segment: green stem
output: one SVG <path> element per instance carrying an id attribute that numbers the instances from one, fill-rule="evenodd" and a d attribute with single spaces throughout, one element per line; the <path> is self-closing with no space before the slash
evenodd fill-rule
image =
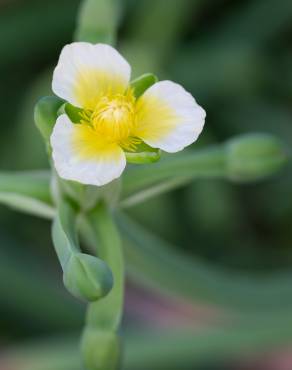
<path id="1" fill-rule="evenodd" d="M 124 263 L 120 237 L 118 231 L 110 213 L 106 206 L 102 204 L 89 214 L 88 218 L 96 239 L 97 253 L 100 258 L 106 262 L 111 269 L 114 277 L 114 286 L 110 293 L 104 298 L 101 301 L 91 304 L 88 310 L 87 321 L 87 325 L 105 328 L 109 330 L 117 330 L 119 326 L 123 307 L 124 285 Z"/>
<path id="2" fill-rule="evenodd" d="M 156 194 L 168 189 L 185 184 L 197 178 L 225 178 L 237 182 L 250 182 L 259 180 L 274 173 L 286 164 L 288 159 L 287 151 L 284 145 L 280 142 L 278 138 L 268 134 L 255 133 L 243 135 L 234 138 L 220 145 L 198 151 L 190 151 L 166 158 L 157 163 L 147 166 L 133 167 L 126 172 L 123 178 L 123 184 L 122 205 L 128 205 L 143 200 L 143 193 L 146 189 L 149 198 L 149 187 L 156 188 Z M 159 188 L 159 185 L 164 184 L 175 179 L 178 183 L 165 185 Z"/>
<path id="3" fill-rule="evenodd" d="M 89 301 L 96 301 L 106 295 L 112 287 L 112 274 L 108 267 L 103 261 L 96 257 L 87 254 L 81 253 L 76 230 L 76 226 L 78 213 L 74 208 L 69 201 L 61 196 L 58 202 L 58 212 L 53 224 L 53 239 L 56 252 L 63 270 L 63 276 L 64 284 L 70 293 L 79 298 Z"/>
<path id="4" fill-rule="evenodd" d="M 192 180 L 195 178 L 210 178 L 223 177 L 226 173 L 226 157 L 225 148 L 223 147 L 216 147 L 196 152 L 191 152 L 163 159 L 156 163 L 148 166 L 135 167 L 126 172 L 123 177 L 123 197 L 125 198 L 134 193 L 150 186 L 158 182 L 168 180 L 174 177 L 184 177 Z"/>
<path id="5" fill-rule="evenodd" d="M 67 201 L 60 199 L 58 207 L 58 212 L 53 224 L 53 239 L 55 248 L 58 258 L 64 272 L 69 259 L 75 254 L 80 252 L 80 249 L 78 243 L 77 235 L 75 230 L 76 226 L 76 213 L 72 205 Z"/>
<path id="6" fill-rule="evenodd" d="M 100 204 L 97 208 L 90 212 L 87 219 L 87 225 L 97 251 L 98 256 L 108 264 L 112 271 L 114 279 L 114 284 L 112 289 L 106 297 L 99 301 L 89 304 L 86 323 L 82 339 L 82 348 L 83 356 L 86 368 L 90 370 L 115 370 L 120 366 L 121 351 L 119 338 L 116 333 L 119 327 L 123 308 L 124 290 L 124 264 L 119 234 L 108 209 L 104 204 Z"/>

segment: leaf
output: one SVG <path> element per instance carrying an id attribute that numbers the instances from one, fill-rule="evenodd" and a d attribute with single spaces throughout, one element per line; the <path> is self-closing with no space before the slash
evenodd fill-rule
<path id="1" fill-rule="evenodd" d="M 184 255 L 175 247 L 148 231 L 125 215 L 119 214 L 117 220 L 123 235 L 124 247 L 128 269 L 128 273 L 134 281 L 138 281 L 154 290 L 167 294 L 190 300 L 195 303 L 199 301 L 239 311 L 243 315 L 253 312 L 273 312 L 277 309 L 282 310 L 283 306 L 286 310 L 291 310 L 292 304 L 291 286 L 292 282 L 292 274 L 288 272 L 265 274 L 254 274 L 242 273 L 219 268 L 192 256 Z"/>
<path id="2" fill-rule="evenodd" d="M 78 23 L 74 39 L 77 41 L 84 41 L 94 43 L 104 43 L 113 45 L 115 43 L 116 35 L 120 12 L 119 0 L 86 0 L 83 1 L 79 12 Z"/>
<path id="3" fill-rule="evenodd" d="M 49 145 L 49 142 L 52 131 L 56 122 L 57 116 L 57 112 L 64 102 L 62 99 L 52 96 L 47 96 L 49 97 L 44 97 L 40 99 L 37 103 L 35 107 L 34 113 L 34 117 L 35 123 L 46 143 Z"/>
<path id="4" fill-rule="evenodd" d="M 64 294 L 56 280 L 55 272 L 48 273 L 45 267 L 48 263 L 47 258 L 45 254 L 41 256 L 32 248 L 23 241 L 17 241 L 17 235 L 13 236 L 6 236 L 4 230 L 1 234 L 0 267 L 0 280 L 6 284 L 0 284 L 1 306 L 1 313 L 14 307 L 18 307 L 18 320 L 26 320 L 28 324 L 32 322 L 36 325 L 40 325 L 45 329 L 55 329 L 66 328 L 72 331 L 72 326 L 78 328 L 82 320 L 83 311 L 79 305 L 74 305 L 70 296 Z M 25 300 L 23 297 L 25 293 Z"/>
<path id="5" fill-rule="evenodd" d="M 273 351 L 277 348 L 281 348 L 291 345 L 292 333 L 291 327 L 292 323 L 290 312 L 281 315 L 278 311 L 274 315 L 262 316 L 249 321 L 234 321 L 230 322 L 226 319 L 219 323 L 216 319 L 206 325 L 196 325 L 197 320 L 190 322 L 189 327 L 179 328 L 177 326 L 164 328 L 159 327 L 155 329 L 132 330 L 124 333 L 125 341 L 124 368 L 128 370 L 143 369 L 147 362 L 147 369 L 164 370 L 176 370 L 180 368 L 188 370 L 201 367 L 202 363 L 215 364 L 211 369 L 223 363 L 229 363 L 243 355 L 255 358 L 259 352 L 266 353 Z M 69 336 L 64 337 L 60 336 L 41 339 L 22 345 L 6 349 L 1 356 L 1 361 L 5 364 L 7 369 L 24 370 L 44 370 L 61 369 L 80 370 L 80 363 L 77 349 L 78 341 L 75 335 Z M 184 319 L 185 325 L 191 313 L 189 305 L 188 314 Z M 194 307 L 194 314 L 198 313 L 198 309 Z"/>
<path id="6" fill-rule="evenodd" d="M 55 214 L 55 209 L 53 205 L 50 192 L 50 171 L 33 171 L 31 172 L 4 172 L 0 173 L 0 203 L 4 204 L 20 211 L 46 218 L 53 218 Z"/>
<path id="7" fill-rule="evenodd" d="M 126 208 L 134 206 L 134 205 L 142 203 L 154 197 L 185 185 L 190 182 L 190 177 L 183 177 L 177 179 L 175 178 L 163 181 L 157 184 L 152 185 L 146 188 L 136 192 L 121 200 L 119 204 L 121 208 Z"/>
<path id="8" fill-rule="evenodd" d="M 146 74 L 144 74 L 134 80 L 130 83 L 131 87 L 133 88 L 135 97 L 138 98 L 151 86 L 158 81 L 158 79 L 154 74 L 148 73 Z"/>

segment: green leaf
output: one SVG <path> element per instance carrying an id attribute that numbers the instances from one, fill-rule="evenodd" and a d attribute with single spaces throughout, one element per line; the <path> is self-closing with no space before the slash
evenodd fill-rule
<path id="1" fill-rule="evenodd" d="M 61 265 L 63 270 L 63 280 L 65 286 L 71 294 L 78 298 L 84 299 L 88 301 L 96 301 L 108 294 L 112 287 L 113 282 L 111 272 L 105 263 L 98 258 L 87 254 L 81 253 L 77 236 L 76 227 L 77 212 L 74 208 L 67 200 L 61 199 L 58 208 L 58 212 L 53 224 L 53 242 Z"/>
<path id="2" fill-rule="evenodd" d="M 164 193 L 180 187 L 185 185 L 190 182 L 190 177 L 182 177 L 177 179 L 175 178 L 169 179 L 147 187 L 147 188 L 135 192 L 131 195 L 129 195 L 120 201 L 119 206 L 123 208 L 127 208 L 144 202 L 152 198 Z"/>
<path id="3" fill-rule="evenodd" d="M 147 74 L 143 74 L 143 75 L 137 78 L 130 83 L 131 87 L 133 88 L 135 97 L 138 98 L 151 86 L 158 81 L 158 79 L 154 74 L 148 73 Z"/>
<path id="4" fill-rule="evenodd" d="M 0 173 L 0 203 L 4 204 L 22 212 L 46 218 L 53 218 L 55 214 L 55 209 L 52 202 L 50 191 L 50 171 L 33 171 L 31 172 L 4 172 Z"/>
<path id="5" fill-rule="evenodd" d="M 131 278 L 152 289 L 167 294 L 190 300 L 195 303 L 199 301 L 235 310 L 243 316 L 254 313 L 271 312 L 285 308 L 291 311 L 292 303 L 291 289 L 292 279 L 292 274 L 289 272 L 265 274 L 251 274 L 226 270 L 182 253 L 174 246 L 148 231 L 125 215 L 119 214 L 117 218 L 123 237 L 125 256 L 127 263 L 128 273 Z"/>
<path id="6" fill-rule="evenodd" d="M 142 143 L 137 146 L 137 148 L 135 152 L 125 152 L 127 162 L 135 164 L 139 164 L 152 163 L 156 162 L 160 159 L 161 155 L 161 151 L 159 149 L 153 148 L 146 144 L 146 143 Z"/>
<path id="7" fill-rule="evenodd" d="M 292 335 L 292 321 L 290 312 L 283 314 L 277 312 L 273 315 L 262 315 L 250 321 L 230 320 L 226 316 L 222 317 L 216 310 L 215 319 L 207 321 L 207 325 L 197 326 L 195 316 L 197 309 L 195 305 L 193 312 L 193 317 L 191 313 L 185 316 L 177 314 L 178 322 L 183 318 L 184 328 L 177 327 L 179 326 L 153 329 L 133 330 L 129 333 L 125 332 L 125 352 L 123 362 L 123 368 L 129 370 L 144 369 L 147 362 L 147 369 L 163 370 L 192 369 L 201 369 L 202 363 L 210 363 L 210 357 L 213 364 L 229 363 L 243 356 L 256 357 L 260 353 L 266 353 L 291 345 Z M 6 349 L 1 355 L 1 359 L 8 369 L 23 370 L 68 370 L 81 370 L 77 349 L 78 344 L 76 336 L 67 336 L 65 337 L 60 336 L 41 339 L 22 345 Z M 99 348 L 95 347 L 96 356 L 99 352 Z"/>
<path id="8" fill-rule="evenodd" d="M 86 0 L 82 2 L 79 14 L 77 27 L 74 39 L 77 41 L 84 41 L 94 43 L 101 43 L 114 44 L 116 39 L 116 35 L 120 12 L 120 5 L 118 0 Z"/>
<path id="9" fill-rule="evenodd" d="M 64 102 L 62 99 L 52 96 L 47 96 L 49 97 L 44 97 L 40 99 L 37 103 L 35 107 L 34 113 L 34 117 L 35 123 L 45 141 L 48 146 L 49 142 L 52 131 L 56 122 L 57 116 L 57 112 Z"/>

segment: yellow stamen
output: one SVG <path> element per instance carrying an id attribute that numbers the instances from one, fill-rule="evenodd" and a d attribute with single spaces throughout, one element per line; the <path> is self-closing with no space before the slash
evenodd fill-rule
<path id="1" fill-rule="evenodd" d="M 91 147 L 94 146 L 94 142 L 96 142 L 96 146 L 100 151 L 101 142 L 108 143 L 117 144 L 125 150 L 128 151 L 135 151 L 137 145 L 141 143 L 141 140 L 133 135 L 133 133 L 136 127 L 136 100 L 131 89 L 128 89 L 125 94 L 107 94 L 100 97 L 95 105 L 94 110 L 86 109 L 80 114 L 81 118 L 80 124 L 86 129 L 86 140 L 91 142 Z M 85 138 L 82 134 L 83 142 Z"/>

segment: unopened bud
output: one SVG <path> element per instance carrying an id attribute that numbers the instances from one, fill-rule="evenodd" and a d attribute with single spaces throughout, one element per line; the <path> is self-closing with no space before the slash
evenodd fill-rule
<path id="1" fill-rule="evenodd" d="M 90 255 L 82 253 L 74 253 L 69 259 L 64 268 L 64 274 L 63 276 L 64 284 L 71 294 L 79 298 L 89 301 L 95 301 L 103 297 L 111 290 L 113 283 L 112 273 L 108 267 L 102 260 Z"/>
<path id="2" fill-rule="evenodd" d="M 242 181 L 250 181 L 259 179 L 272 174 L 281 168 L 286 163 L 287 157 L 282 142 L 277 138 L 270 134 L 249 134 L 232 140 L 227 143 L 227 176 L 233 180 Z"/>

